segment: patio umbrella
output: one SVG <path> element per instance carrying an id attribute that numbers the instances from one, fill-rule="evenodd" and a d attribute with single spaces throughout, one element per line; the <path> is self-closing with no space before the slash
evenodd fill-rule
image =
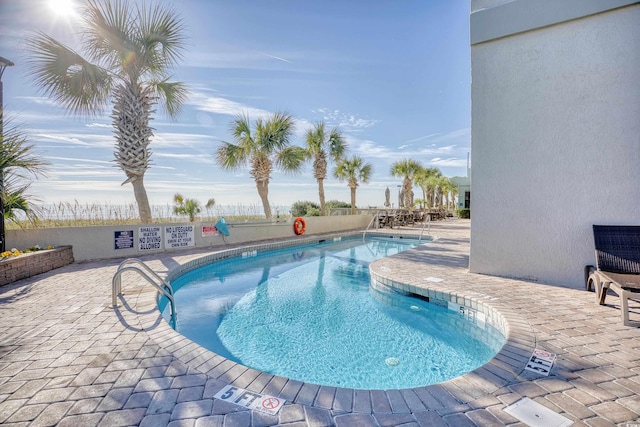
<path id="1" fill-rule="evenodd" d="M 388 208 L 390 205 L 390 190 L 388 186 L 385 191 L 385 201 L 384 206 Z"/>

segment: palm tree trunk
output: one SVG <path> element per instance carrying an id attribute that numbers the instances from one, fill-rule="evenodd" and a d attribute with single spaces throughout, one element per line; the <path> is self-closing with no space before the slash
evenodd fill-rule
<path id="1" fill-rule="evenodd" d="M 411 208 L 411 201 L 412 183 L 410 179 L 406 177 L 405 177 L 403 181 L 403 194 L 404 198 L 402 202 L 403 202 L 405 208 Z"/>
<path id="2" fill-rule="evenodd" d="M 143 176 L 141 176 L 131 182 L 134 191 L 134 195 L 138 206 L 140 218 L 141 222 L 146 224 L 152 222 L 151 210 L 146 191 L 144 187 Z"/>
<path id="3" fill-rule="evenodd" d="M 272 215 L 270 205 L 268 198 L 268 181 L 257 181 L 256 179 L 256 184 L 257 190 L 262 202 L 265 215 L 266 218 L 268 219 L 272 218 Z"/>
<path id="4" fill-rule="evenodd" d="M 356 203 L 356 188 L 355 186 L 351 186 L 351 215 L 355 215 Z"/>
<path id="5" fill-rule="evenodd" d="M 323 183 L 323 179 L 318 178 L 320 179 L 317 179 L 318 183 L 318 187 L 319 195 L 320 206 L 321 216 L 326 216 L 325 201 L 325 195 Z"/>

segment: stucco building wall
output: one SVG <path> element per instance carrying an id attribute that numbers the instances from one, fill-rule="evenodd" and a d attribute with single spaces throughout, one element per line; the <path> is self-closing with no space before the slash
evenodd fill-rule
<path id="1" fill-rule="evenodd" d="M 470 269 L 475 272 L 530 279 L 579 287 L 583 285 L 583 266 L 595 262 L 591 224 L 640 224 L 640 2 L 587 0 L 559 2 L 538 0 L 493 1 L 472 0 L 471 33 L 473 189 L 472 202 Z"/>

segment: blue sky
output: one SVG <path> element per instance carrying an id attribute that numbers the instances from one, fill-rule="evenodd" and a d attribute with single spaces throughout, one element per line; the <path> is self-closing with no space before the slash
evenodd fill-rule
<path id="1" fill-rule="evenodd" d="M 304 145 L 304 131 L 322 119 L 330 126 L 339 126 L 350 147 L 349 154 L 358 154 L 374 166 L 370 183 L 358 187 L 357 206 L 382 206 L 387 186 L 395 193 L 401 180 L 389 174 L 393 162 L 411 157 L 426 166 L 438 167 L 445 176 L 466 176 L 467 154 L 470 150 L 469 0 L 379 0 L 265 1 L 177 0 L 164 2 L 172 5 L 183 19 L 189 43 L 183 63 L 173 71 L 175 79 L 186 83 L 192 92 L 181 115 L 172 123 L 160 112 L 155 116 L 152 164 L 144 179 L 151 204 L 170 204 L 176 191 L 204 202 L 213 197 L 219 205 L 261 205 L 255 186 L 246 169 L 230 172 L 224 171 L 214 163 L 214 153 L 221 141 L 231 141 L 229 126 L 238 113 L 247 113 L 252 120 L 277 111 L 286 111 L 296 118 L 295 144 Z M 40 155 L 51 163 L 47 177 L 33 184 L 31 191 L 43 203 L 68 202 L 122 204 L 135 202 L 131 185 L 120 186 L 126 177 L 113 161 L 113 141 L 108 113 L 92 119 L 72 117 L 36 91 L 27 74 L 24 39 L 28 31 L 40 30 L 80 50 L 72 21 L 78 19 L 51 0 L 0 0 L 0 54 L 16 63 L 3 75 L 5 115 L 27 130 Z M 318 201 L 317 187 L 309 164 L 303 174 L 294 177 L 276 171 L 271 178 L 269 198 L 273 206 L 287 206 L 299 200 Z M 326 200 L 350 201 L 348 185 L 331 177 L 325 181 Z"/>

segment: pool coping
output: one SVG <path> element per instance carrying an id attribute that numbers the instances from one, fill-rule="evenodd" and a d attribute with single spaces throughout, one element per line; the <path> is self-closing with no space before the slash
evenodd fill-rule
<path id="1" fill-rule="evenodd" d="M 386 257 L 370 263 L 371 279 L 401 291 L 436 298 L 464 306 L 482 313 L 504 332 L 506 342 L 499 352 L 484 365 L 468 373 L 438 384 L 405 389 L 371 390 L 345 388 L 312 384 L 262 372 L 231 361 L 201 346 L 178 333 L 165 321 L 157 307 L 158 292 L 139 287 L 132 308 L 136 312 L 140 327 L 156 344 L 170 353 L 184 364 L 215 380 L 217 389 L 230 385 L 258 393 L 285 399 L 287 404 L 299 404 L 333 411 L 337 413 L 383 413 L 400 414 L 424 409 L 427 401 L 430 409 L 437 409 L 440 413 L 455 412 L 460 407 L 508 385 L 527 380 L 522 374 L 535 346 L 536 341 L 533 329 L 529 323 L 523 320 L 509 306 L 507 302 L 487 295 L 456 290 L 449 286 L 448 281 L 426 283 L 419 286 L 394 279 L 394 271 L 385 268 L 384 261 Z M 225 259 L 255 250 L 265 250 L 296 246 L 339 237 L 350 237 L 363 232 L 348 232 L 246 245 L 198 257 L 185 262 L 167 272 L 166 276 L 169 280 L 212 261 Z M 387 231 L 378 232 L 374 231 L 370 234 L 389 235 Z"/>

